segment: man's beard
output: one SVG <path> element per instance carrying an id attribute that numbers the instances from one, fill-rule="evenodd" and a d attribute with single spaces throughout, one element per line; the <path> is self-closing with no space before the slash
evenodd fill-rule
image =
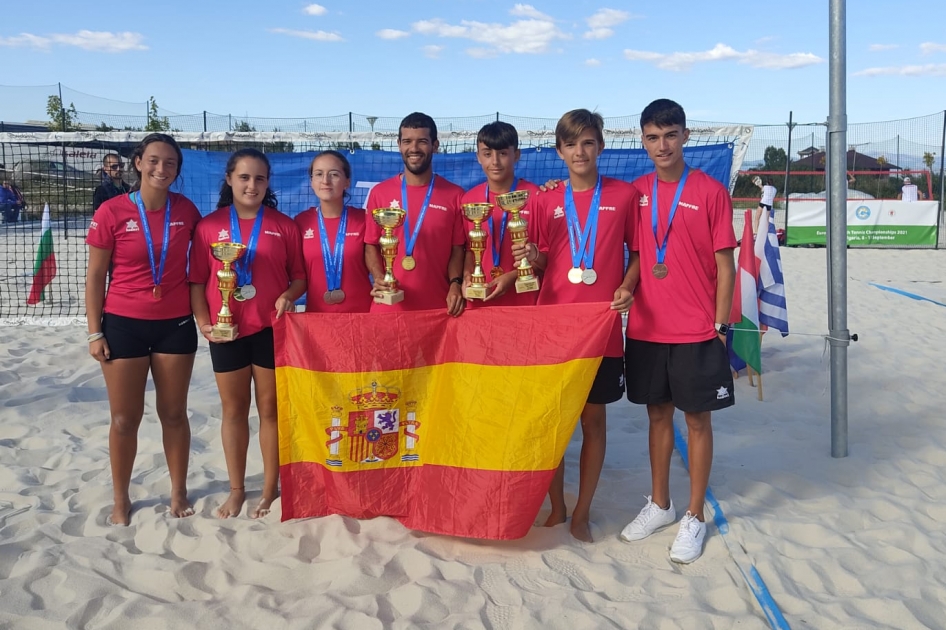
<path id="1" fill-rule="evenodd" d="M 405 168 L 411 173 L 415 175 L 421 175 L 427 172 L 431 168 L 433 154 L 429 154 L 423 162 L 416 167 L 411 167 L 407 156 L 402 156 Z"/>

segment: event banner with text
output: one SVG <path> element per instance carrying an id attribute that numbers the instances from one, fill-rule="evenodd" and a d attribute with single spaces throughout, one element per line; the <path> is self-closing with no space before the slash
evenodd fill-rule
<path id="1" fill-rule="evenodd" d="M 900 247 L 936 247 L 939 202 L 931 201 L 907 202 L 891 200 L 848 200 L 847 215 L 847 241 L 850 246 L 875 247 L 895 246 Z M 788 227 L 786 236 L 788 245 L 826 245 L 826 221 L 827 205 L 825 200 L 806 200 L 802 201 L 791 201 L 788 210 Z"/>

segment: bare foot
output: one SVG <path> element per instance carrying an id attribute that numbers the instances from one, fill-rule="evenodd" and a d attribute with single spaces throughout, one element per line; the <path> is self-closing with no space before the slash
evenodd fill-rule
<path id="1" fill-rule="evenodd" d="M 116 501 L 114 505 L 111 513 L 106 519 L 106 524 L 110 526 L 126 526 L 130 524 L 131 504 L 130 499 L 126 498 L 120 501 Z"/>
<path id="2" fill-rule="evenodd" d="M 250 511 L 249 518 L 256 519 L 264 517 L 270 513 L 271 506 L 276 497 L 269 498 L 265 497 L 261 497 L 260 501 L 254 509 Z"/>
<path id="3" fill-rule="evenodd" d="M 188 501 L 186 494 L 186 490 L 179 490 L 181 491 L 172 490 L 170 506 L 170 513 L 173 517 L 178 518 L 188 517 L 194 515 L 195 511 Z"/>
<path id="4" fill-rule="evenodd" d="M 570 527 L 570 531 L 573 537 L 581 541 L 589 543 L 594 542 L 591 533 L 590 524 L 587 518 L 581 519 L 577 519 L 573 516 Z"/>
<path id="5" fill-rule="evenodd" d="M 231 488 L 227 501 L 217 509 L 216 514 L 217 518 L 224 518 L 235 517 L 239 515 L 242 509 L 243 504 L 245 500 L 245 489 L 241 487 L 239 488 Z"/>
<path id="6" fill-rule="evenodd" d="M 549 516 L 543 525 L 543 527 L 553 527 L 560 524 L 565 523 L 567 518 L 567 514 L 565 510 L 559 511 L 553 509 Z"/>

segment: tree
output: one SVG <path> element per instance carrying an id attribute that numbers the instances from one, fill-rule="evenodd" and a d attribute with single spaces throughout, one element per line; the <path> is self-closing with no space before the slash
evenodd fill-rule
<path id="1" fill-rule="evenodd" d="M 106 132 L 115 131 L 114 127 L 107 125 L 104 121 L 99 124 L 99 125 L 95 127 L 95 130 L 98 131 Z"/>
<path id="2" fill-rule="evenodd" d="M 148 103 L 148 119 L 144 131 L 155 132 L 168 132 L 171 128 L 168 118 L 159 116 L 159 108 L 154 97 L 150 96 Z"/>
<path id="3" fill-rule="evenodd" d="M 935 160 L 935 152 L 931 153 L 932 152 L 925 152 L 922 159 L 928 170 L 932 171 Z"/>
<path id="4" fill-rule="evenodd" d="M 246 120 L 238 121 L 233 130 L 236 132 L 253 132 L 257 131 L 255 127 L 251 125 Z"/>
<path id="5" fill-rule="evenodd" d="M 64 108 L 61 98 L 57 95 L 51 95 L 48 97 L 46 110 L 50 120 L 47 126 L 52 131 L 74 131 L 78 129 L 78 124 L 77 120 L 78 116 L 75 106 L 71 102 L 68 109 Z"/>
<path id="6" fill-rule="evenodd" d="M 764 155 L 764 165 L 763 170 L 770 171 L 785 171 L 787 164 L 787 156 L 784 149 L 772 146 L 768 146 L 765 150 Z"/>

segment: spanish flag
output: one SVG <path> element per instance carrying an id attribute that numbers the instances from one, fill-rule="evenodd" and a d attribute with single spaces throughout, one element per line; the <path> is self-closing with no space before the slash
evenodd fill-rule
<path id="1" fill-rule="evenodd" d="M 620 316 L 605 303 L 550 306 L 470 309 L 457 319 L 440 310 L 378 314 L 288 314 L 275 322 L 276 363 L 283 520 L 339 514 L 360 518 L 391 516 L 412 530 L 472 538 L 511 539 L 523 537 L 533 524 L 587 398 L 613 327 L 620 324 Z"/>

